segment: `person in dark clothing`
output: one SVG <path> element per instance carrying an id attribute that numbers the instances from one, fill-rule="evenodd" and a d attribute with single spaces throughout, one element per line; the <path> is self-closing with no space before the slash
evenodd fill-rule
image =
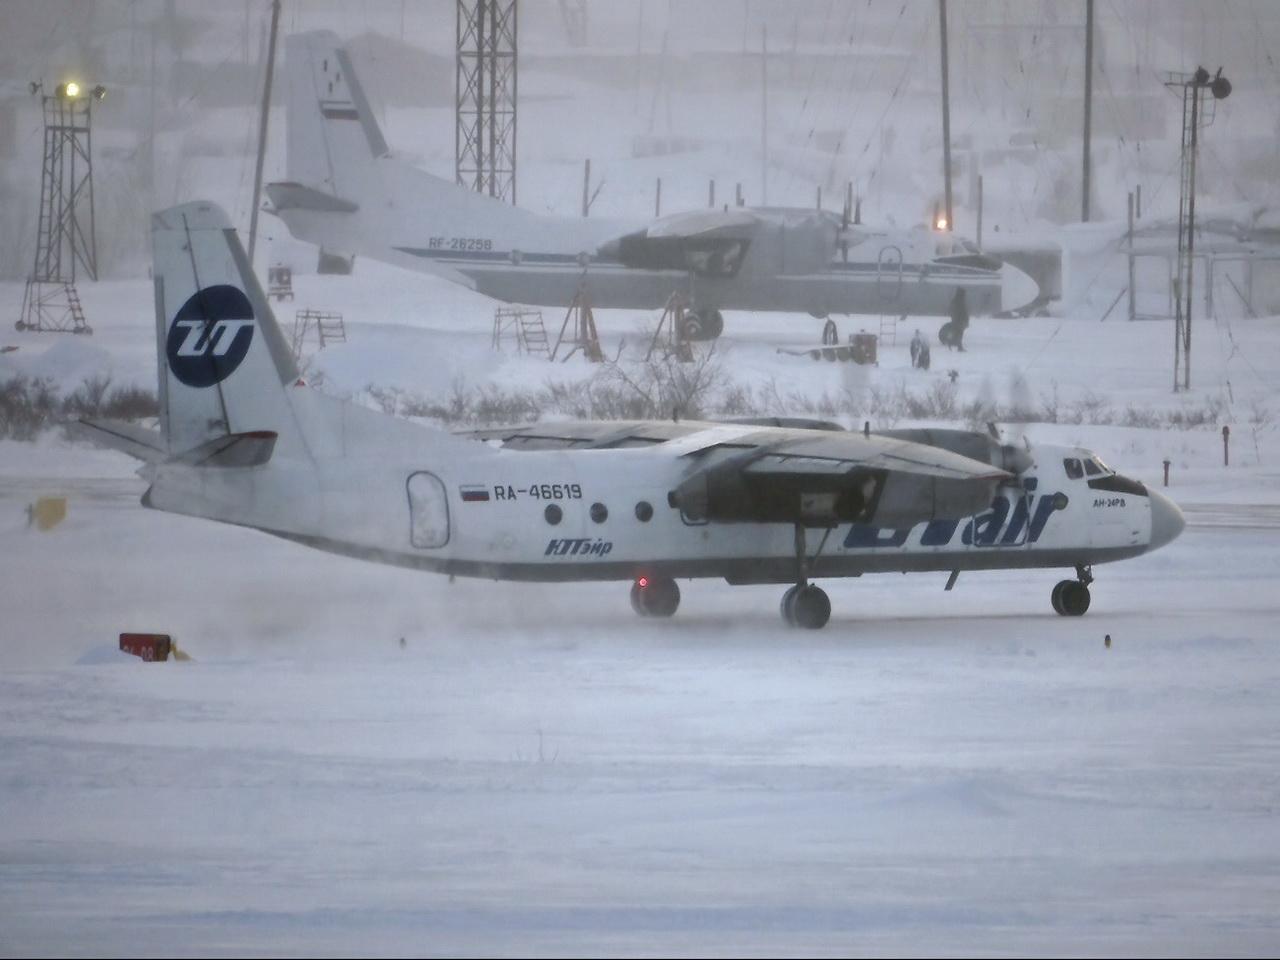
<path id="1" fill-rule="evenodd" d="M 939 329 L 939 338 L 941 343 L 964 352 L 963 341 L 964 333 L 969 324 L 969 314 L 965 291 L 958 287 L 950 303 L 950 320 Z"/>
<path id="2" fill-rule="evenodd" d="M 910 352 L 913 368 L 928 370 L 930 365 L 930 349 L 926 340 L 920 330 L 916 329 L 910 344 Z"/>

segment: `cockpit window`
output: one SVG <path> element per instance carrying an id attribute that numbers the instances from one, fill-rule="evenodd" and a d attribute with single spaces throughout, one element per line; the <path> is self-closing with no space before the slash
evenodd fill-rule
<path id="1" fill-rule="evenodd" d="M 1101 475 L 1103 471 L 1095 459 L 1090 458 L 1083 461 L 1085 472 L 1088 476 L 1096 476 Z"/>
<path id="2" fill-rule="evenodd" d="M 1065 458 L 1063 462 L 1067 476 L 1071 479 L 1079 479 L 1083 477 L 1083 469 L 1080 460 L 1076 458 Z"/>

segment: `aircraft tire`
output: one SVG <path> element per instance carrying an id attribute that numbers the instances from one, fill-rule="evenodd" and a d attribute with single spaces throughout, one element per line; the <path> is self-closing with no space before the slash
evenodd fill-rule
<path id="1" fill-rule="evenodd" d="M 825 626 L 830 619 L 831 607 L 828 595 L 820 588 L 810 584 L 798 589 L 791 601 L 792 621 L 795 626 L 806 629 L 819 629 Z"/>
<path id="2" fill-rule="evenodd" d="M 1066 613 L 1062 605 L 1062 597 L 1064 590 L 1074 581 L 1065 580 L 1057 582 L 1054 587 L 1051 593 L 1051 604 L 1053 609 L 1057 614 L 1065 616 Z"/>
<path id="3" fill-rule="evenodd" d="M 785 591 L 780 601 L 780 613 L 782 618 L 787 625 L 793 627 L 797 626 L 794 615 L 794 604 L 795 596 L 801 587 L 793 585 Z"/>
<path id="4" fill-rule="evenodd" d="M 685 314 L 683 324 L 683 335 L 685 340 L 692 341 L 704 341 L 713 340 L 720 336 L 723 331 L 723 317 L 720 311 L 715 309 L 708 309 L 700 312 L 692 311 Z"/>
<path id="5" fill-rule="evenodd" d="M 641 602 L 640 592 L 641 588 L 637 582 L 633 582 L 630 591 L 630 601 L 633 611 L 640 617 L 648 616 Z"/>
<path id="6" fill-rule="evenodd" d="M 649 578 L 647 586 L 643 587 L 637 582 L 633 582 L 631 590 L 631 599 L 633 610 L 642 617 L 651 617 L 666 618 L 672 616 L 678 608 L 680 601 L 680 591 L 675 581 L 669 577 L 656 576 Z"/>
<path id="7" fill-rule="evenodd" d="M 1084 615 L 1089 608 L 1091 599 L 1090 592 L 1086 585 L 1077 581 L 1067 581 L 1067 586 L 1063 589 L 1060 601 L 1064 615 L 1076 617 Z"/>

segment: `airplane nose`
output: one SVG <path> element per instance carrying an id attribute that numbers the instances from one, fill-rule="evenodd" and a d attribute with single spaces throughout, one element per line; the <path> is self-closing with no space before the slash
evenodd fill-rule
<path id="1" fill-rule="evenodd" d="M 1169 543 L 1180 535 L 1185 526 L 1185 519 L 1179 507 L 1169 498 L 1158 492 L 1148 489 L 1151 509 L 1151 532 L 1148 550 L 1155 550 Z"/>
<path id="2" fill-rule="evenodd" d="M 1015 311 L 1027 306 L 1040 296 L 1040 285 L 1027 273 L 1009 263 L 1003 263 L 1000 268 L 1001 286 L 1001 312 Z"/>

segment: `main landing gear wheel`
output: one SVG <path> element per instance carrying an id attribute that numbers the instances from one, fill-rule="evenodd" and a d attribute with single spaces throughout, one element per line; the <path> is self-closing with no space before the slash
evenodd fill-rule
<path id="1" fill-rule="evenodd" d="M 631 588 L 630 596 L 632 608 L 640 617 L 655 617 L 664 618 L 672 616 L 677 610 L 680 600 L 680 591 L 675 581 L 669 577 L 661 576 L 641 576 L 634 581 Z"/>
<path id="2" fill-rule="evenodd" d="M 1051 595 L 1051 601 L 1053 608 L 1059 615 L 1068 616 L 1081 616 L 1088 610 L 1091 599 L 1089 588 L 1084 582 L 1075 580 L 1064 580 L 1056 584 Z"/>
<path id="3" fill-rule="evenodd" d="M 694 341 L 703 341 L 717 339 L 723 331 L 723 316 L 719 310 L 711 309 L 705 309 L 701 311 L 691 311 L 684 314 L 682 334 L 685 340 Z"/>
<path id="4" fill-rule="evenodd" d="M 826 625 L 830 618 L 831 606 L 828 595 L 820 588 L 811 584 L 791 586 L 784 594 L 780 606 L 783 619 L 789 626 L 807 629 L 819 629 Z"/>

